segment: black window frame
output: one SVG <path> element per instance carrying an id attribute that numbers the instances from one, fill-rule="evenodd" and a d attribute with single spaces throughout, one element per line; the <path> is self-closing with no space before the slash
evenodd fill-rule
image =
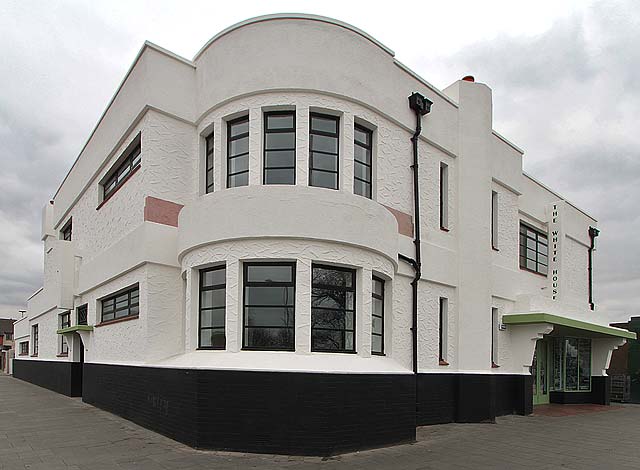
<path id="1" fill-rule="evenodd" d="M 199 271 L 198 312 L 198 350 L 226 350 L 226 264 L 224 264 L 198 270 Z M 202 300 L 203 292 L 221 290 L 224 292 L 225 300 L 225 305 L 222 307 L 212 307 L 202 308 Z M 224 310 L 224 323 L 222 327 L 209 326 L 205 327 L 202 326 L 202 315 L 204 310 Z M 218 330 L 223 332 L 223 346 L 203 346 L 201 332 L 204 330 Z M 224 275 L 223 274 L 224 283 L 204 286 L 205 274 L 214 271 L 223 271 Z"/>
<path id="2" fill-rule="evenodd" d="M 134 285 L 109 295 L 101 299 L 100 298 L 101 306 L 101 323 L 108 323 L 114 321 L 131 318 L 135 318 L 139 316 L 139 311 L 140 305 L 139 298 L 139 284 Z M 119 316 L 116 315 L 118 311 L 124 311 L 124 309 L 116 309 L 116 299 L 125 295 L 127 295 L 127 302 L 126 311 L 129 312 L 125 315 Z M 105 321 L 105 304 L 110 302 L 113 301 L 113 309 L 108 309 L 107 314 L 113 313 L 113 318 L 107 319 Z M 133 293 L 137 291 L 137 302 L 132 301 Z M 137 307 L 136 312 L 132 314 L 132 310 Z"/>
<path id="3" fill-rule="evenodd" d="M 247 262 L 243 263 L 243 299 L 242 350 L 267 351 L 295 351 L 295 330 L 296 298 L 296 278 L 297 264 L 295 261 L 291 262 L 275 262 L 266 261 L 262 262 Z M 247 304 L 247 287 L 281 287 L 293 289 L 293 302 L 291 306 L 285 305 L 261 305 Z M 248 317 L 247 312 L 247 308 L 266 308 L 284 307 L 292 309 L 291 317 L 292 321 L 291 326 L 247 326 Z M 248 337 L 247 332 L 248 329 L 264 329 L 262 328 L 275 329 L 286 329 L 291 330 L 291 345 L 279 347 L 248 346 L 247 341 Z M 281 281 L 262 282 L 248 281 L 248 269 L 253 266 L 287 266 L 291 268 L 291 281 L 287 282 Z"/>
<path id="4" fill-rule="evenodd" d="M 448 328 L 448 315 L 449 303 L 447 297 L 439 297 L 438 310 L 439 308 L 439 321 L 438 352 L 440 365 L 448 365 L 447 361 L 448 351 L 447 352 L 448 344 L 447 338 Z"/>
<path id="5" fill-rule="evenodd" d="M 372 199 L 373 189 L 373 130 L 359 124 L 354 124 L 354 194 L 362 196 L 367 198 Z M 356 176 L 356 167 L 358 164 L 363 166 L 368 169 L 369 175 L 369 181 Z M 355 147 L 363 148 L 368 155 L 369 159 L 369 163 L 360 160 L 356 158 Z M 368 194 L 362 194 L 356 191 L 356 187 L 355 180 L 365 184 L 368 189 Z M 361 132 L 367 134 L 369 143 L 359 141 L 356 137 L 356 130 Z"/>
<path id="6" fill-rule="evenodd" d="M 357 283 L 356 269 L 335 266 L 318 263 L 312 263 L 312 276 L 311 291 L 312 295 L 311 316 L 311 352 L 346 353 L 357 354 L 356 342 L 357 320 L 356 316 L 357 308 Z M 335 290 L 347 293 L 352 291 L 353 297 L 353 309 L 340 309 L 317 307 L 313 307 L 313 293 L 315 288 L 327 290 Z M 320 328 L 314 327 L 314 310 L 327 310 L 338 311 L 342 310 L 346 314 L 347 311 L 352 311 L 353 315 L 353 325 L 352 329 L 347 329 L 345 320 L 345 328 Z M 314 346 L 314 331 L 343 331 L 343 345 L 346 344 L 346 333 L 350 331 L 353 335 L 353 345 L 352 349 L 320 349 Z M 352 278 L 351 283 L 352 287 L 345 287 L 313 283 L 313 272 L 315 268 L 351 273 Z"/>
<path id="7" fill-rule="evenodd" d="M 87 325 L 88 323 L 88 304 L 84 304 L 79 306 L 76 308 L 76 324 L 79 325 Z"/>
<path id="8" fill-rule="evenodd" d="M 18 344 L 20 344 L 20 348 L 19 355 L 29 355 L 29 349 L 30 341 L 23 341 Z"/>
<path id="9" fill-rule="evenodd" d="M 32 325 L 31 332 L 31 341 L 33 350 L 32 354 L 33 356 L 37 356 L 39 352 L 39 324 L 34 324 L 36 325 Z"/>
<path id="10" fill-rule="evenodd" d="M 101 185 L 103 190 L 103 201 L 105 201 L 113 195 L 129 178 L 141 165 L 141 140 L 139 134 L 122 154 L 126 156 L 120 158 L 118 162 L 108 171 Z"/>
<path id="11" fill-rule="evenodd" d="M 69 310 L 60 314 L 59 313 L 60 323 L 60 329 L 64 329 L 71 326 L 71 311 Z M 63 334 L 61 334 L 60 349 L 60 354 L 63 355 L 68 354 L 69 350 L 68 348 L 68 344 Z"/>
<path id="12" fill-rule="evenodd" d="M 227 121 L 227 144 L 226 167 L 226 187 L 229 188 L 249 186 L 249 170 L 250 160 L 249 143 L 250 130 L 249 128 L 250 124 L 249 115 L 247 114 L 237 118 Z M 247 169 L 238 172 L 230 173 L 230 160 L 247 157 Z M 231 151 L 232 143 L 243 138 L 247 138 L 247 151 L 236 155 L 231 156 Z M 247 185 L 237 185 L 231 186 L 230 183 L 232 177 L 247 173 Z M 247 122 L 247 131 L 243 133 L 233 136 L 231 135 L 232 127 L 243 122 Z"/>
<path id="13" fill-rule="evenodd" d="M 310 113 L 309 124 L 309 186 L 318 187 L 335 190 L 339 190 L 340 186 L 340 117 L 334 115 L 319 113 Z M 314 150 L 313 147 L 313 136 L 315 135 L 336 138 L 336 153 Z M 314 168 L 314 161 L 313 154 L 316 153 L 335 156 L 336 160 L 336 171 Z M 334 187 L 320 186 L 312 184 L 314 172 L 318 172 L 332 174 L 336 174 L 336 186 Z M 316 130 L 313 129 L 313 118 L 319 118 L 327 120 L 332 120 L 336 122 L 336 132 L 334 133 Z"/>
<path id="14" fill-rule="evenodd" d="M 270 185 L 275 184 L 284 185 L 296 185 L 296 166 L 297 162 L 296 151 L 296 110 L 278 110 L 276 111 L 263 112 L 263 185 Z M 289 166 L 282 167 L 280 166 L 267 166 L 267 153 L 274 151 L 293 151 L 293 167 Z M 267 134 L 276 134 L 279 133 L 293 133 L 293 148 L 267 149 L 268 141 Z M 267 182 L 268 170 L 292 170 L 293 174 L 293 181 L 290 183 L 271 183 Z M 293 123 L 291 128 L 269 129 L 269 116 L 291 116 Z"/>
<path id="15" fill-rule="evenodd" d="M 520 220 L 519 233 L 519 263 L 520 269 L 546 277 L 548 276 L 549 260 L 549 253 L 548 234 Z M 527 241 L 530 240 L 535 242 L 535 260 L 528 257 L 527 249 L 532 250 L 534 248 L 528 248 Z M 535 268 L 529 268 L 527 265 L 527 261 L 531 261 L 535 263 Z M 540 256 L 544 256 L 548 259 L 546 263 L 541 262 L 539 259 Z M 540 246 L 546 246 L 546 254 L 541 252 Z M 536 237 L 530 237 L 527 231 L 533 232 Z M 545 270 L 540 270 L 540 266 L 544 266 Z"/>
<path id="16" fill-rule="evenodd" d="M 60 238 L 65 241 L 71 241 L 72 239 L 72 218 L 70 218 L 60 231 Z"/>
<path id="17" fill-rule="evenodd" d="M 204 138 L 205 140 L 205 192 L 206 194 L 210 193 L 214 191 L 214 135 L 213 131 Z"/>
<path id="18" fill-rule="evenodd" d="M 375 355 L 385 355 L 384 349 L 385 329 L 385 291 L 386 287 L 385 280 L 377 276 L 372 275 L 372 306 L 371 310 L 372 316 L 372 322 L 371 333 L 372 337 L 371 348 L 371 353 Z M 381 319 L 381 333 L 375 333 L 373 329 L 373 316 Z M 373 336 L 379 336 L 381 339 L 381 351 L 374 351 L 373 346 Z M 373 305 L 374 304 L 373 299 L 380 300 L 382 307 L 382 311 L 381 315 L 377 315 L 374 310 Z M 375 282 L 381 283 L 381 288 L 382 294 L 377 294 L 373 286 Z"/>

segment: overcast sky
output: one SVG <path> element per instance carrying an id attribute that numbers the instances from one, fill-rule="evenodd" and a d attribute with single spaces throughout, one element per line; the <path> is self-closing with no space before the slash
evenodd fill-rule
<path id="1" fill-rule="evenodd" d="M 640 314 L 640 6 L 640 2 L 504 1 L 472 2 L 386 2 L 381 9 L 376 2 L 206 1 L 26 1 L 2 0 L 0 8 L 0 216 L 0 316 L 13 316 L 42 282 L 41 208 L 54 194 L 143 43 L 146 39 L 190 59 L 216 32 L 243 19 L 267 13 L 300 12 L 330 16 L 358 26 L 395 51 L 397 58 L 440 89 L 469 73 L 493 89 L 494 128 L 525 150 L 524 169 L 597 218 L 601 229 L 595 262 L 595 301 L 611 320 Z"/>

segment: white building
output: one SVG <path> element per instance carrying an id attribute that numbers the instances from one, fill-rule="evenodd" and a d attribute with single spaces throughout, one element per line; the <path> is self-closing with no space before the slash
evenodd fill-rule
<path id="1" fill-rule="evenodd" d="M 60 188 L 43 212 L 44 286 L 28 300 L 28 314 L 15 324 L 16 347 L 15 376 L 84 400 L 191 445 L 206 448 L 302 454 L 324 454 L 413 440 L 416 425 L 491 420 L 502 414 L 531 412 L 533 403 L 609 402 L 606 370 L 611 352 L 633 334 L 610 326 L 592 305 L 589 270 L 596 220 L 522 171 L 523 151 L 493 130 L 491 89 L 468 76 L 439 91 L 395 59 L 392 51 L 356 27 L 328 18 L 305 15 L 273 15 L 244 21 L 217 34 L 191 61 L 146 42 Z M 416 141 L 417 185 L 413 184 L 413 139 L 419 121 L 423 127 Z M 419 266 L 416 297 L 411 289 Z"/>

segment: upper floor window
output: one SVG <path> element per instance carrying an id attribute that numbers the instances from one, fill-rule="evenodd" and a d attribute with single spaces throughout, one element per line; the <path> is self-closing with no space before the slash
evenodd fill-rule
<path id="1" fill-rule="evenodd" d="M 440 162 L 439 183 L 439 197 L 440 201 L 439 210 L 440 228 L 443 230 L 448 231 L 448 198 L 449 172 L 449 168 L 447 164 Z"/>
<path id="2" fill-rule="evenodd" d="M 228 122 L 227 129 L 227 187 L 230 188 L 248 185 L 249 171 L 249 116 L 247 115 Z"/>
<path id="3" fill-rule="evenodd" d="M 85 304 L 80 306 L 76 308 L 77 320 L 77 325 L 87 325 L 88 323 L 88 308 L 87 304 Z"/>
<path id="4" fill-rule="evenodd" d="M 264 144 L 264 184 L 295 184 L 296 158 L 295 146 L 296 142 L 295 135 L 295 115 L 294 111 L 278 111 L 265 113 L 264 117 L 265 121 Z"/>
<path id="5" fill-rule="evenodd" d="M 214 137 L 213 132 L 205 138 L 205 150 L 206 166 L 205 187 L 206 193 L 211 193 L 214 189 L 214 175 L 213 171 L 214 163 Z"/>
<path id="6" fill-rule="evenodd" d="M 294 338 L 295 314 L 295 263 L 245 263 L 244 268 L 244 320 L 243 349 L 295 350 Z"/>
<path id="7" fill-rule="evenodd" d="M 382 355 L 384 352 L 384 295 L 385 281 L 374 276 L 372 279 L 372 341 L 371 350 L 372 354 L 377 354 Z"/>
<path id="8" fill-rule="evenodd" d="M 32 330 L 31 341 L 33 345 L 32 355 L 36 356 L 38 355 L 39 347 L 39 331 L 37 323 L 36 325 L 32 325 Z"/>
<path id="9" fill-rule="evenodd" d="M 71 241 L 72 239 L 72 219 L 69 219 L 69 220 L 63 227 L 61 231 L 61 239 L 67 241 Z"/>
<path id="10" fill-rule="evenodd" d="M 226 267 L 223 265 L 201 270 L 199 288 L 200 293 L 199 310 L 199 332 L 198 347 L 201 349 L 224 349 L 226 345 L 225 326 L 226 298 Z"/>
<path id="11" fill-rule="evenodd" d="M 139 288 L 137 284 L 135 286 L 105 298 L 101 300 L 102 306 L 102 322 L 105 322 L 121 318 L 138 316 L 139 312 Z"/>
<path id="12" fill-rule="evenodd" d="M 339 167 L 339 118 L 334 116 L 311 113 L 310 118 L 310 135 L 309 186 L 322 187 L 332 189 L 338 189 Z"/>
<path id="13" fill-rule="evenodd" d="M 312 351 L 336 352 L 355 352 L 355 270 L 330 266 L 312 265 L 312 286 L 311 345 Z"/>
<path id="14" fill-rule="evenodd" d="M 354 193 L 368 198 L 372 198 L 372 131 L 356 124 L 354 127 Z"/>
<path id="15" fill-rule="evenodd" d="M 139 135 L 125 152 L 118 163 L 108 172 L 102 184 L 103 188 L 103 199 L 106 199 L 117 190 L 140 165 L 141 161 L 141 147 Z"/>
<path id="16" fill-rule="evenodd" d="M 522 222 L 520 224 L 520 268 L 547 276 L 548 271 L 548 239 L 546 234 Z"/>
<path id="17" fill-rule="evenodd" d="M 498 217 L 499 213 L 498 194 L 496 191 L 492 191 L 491 196 L 491 242 L 493 250 L 498 250 Z"/>

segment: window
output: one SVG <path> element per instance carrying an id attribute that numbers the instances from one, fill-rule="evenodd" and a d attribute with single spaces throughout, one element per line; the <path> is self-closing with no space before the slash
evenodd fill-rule
<path id="1" fill-rule="evenodd" d="M 312 330 L 311 347 L 312 351 L 337 352 L 355 352 L 355 270 L 328 266 L 312 265 Z"/>
<path id="2" fill-rule="evenodd" d="M 70 310 L 59 315 L 59 321 L 60 329 L 64 329 L 71 326 L 70 315 Z M 60 355 L 64 355 L 68 354 L 68 345 L 64 334 L 60 334 Z"/>
<path id="3" fill-rule="evenodd" d="M 24 356 L 29 354 L 29 341 L 22 341 L 24 342 L 20 342 L 20 346 L 19 355 Z"/>
<path id="4" fill-rule="evenodd" d="M 372 354 L 384 355 L 384 294 L 385 284 L 384 280 L 378 278 L 373 275 L 372 280 L 372 343 L 371 350 Z"/>
<path id="5" fill-rule="evenodd" d="M 553 344 L 552 370 L 553 378 L 552 383 L 554 390 L 563 391 L 591 391 L 591 339 L 587 338 L 561 338 L 555 337 Z"/>
<path id="6" fill-rule="evenodd" d="M 439 209 L 440 215 L 440 228 L 444 230 L 448 230 L 448 165 L 442 162 L 440 164 L 440 205 Z"/>
<path id="7" fill-rule="evenodd" d="M 492 367 L 497 367 L 499 362 L 498 336 L 499 326 L 499 312 L 498 308 L 492 308 L 491 311 L 491 361 Z"/>
<path id="8" fill-rule="evenodd" d="M 38 329 L 38 325 L 36 324 L 37 325 L 32 325 L 32 335 L 31 340 L 33 345 L 33 349 L 32 354 L 35 356 L 39 355 L 38 354 L 38 334 L 39 336 Z"/>
<path id="9" fill-rule="evenodd" d="M 520 268 L 541 274 L 546 276 L 548 271 L 548 242 L 547 235 L 537 230 L 532 227 L 521 222 L 520 227 Z"/>
<path id="10" fill-rule="evenodd" d="M 102 300 L 102 322 L 106 322 L 127 317 L 137 317 L 139 314 L 139 287 L 137 285 L 119 293 L 110 296 Z"/>
<path id="11" fill-rule="evenodd" d="M 69 219 L 69 220 L 64 226 L 61 231 L 61 239 L 67 241 L 71 241 L 72 239 L 72 219 Z"/>
<path id="12" fill-rule="evenodd" d="M 103 184 L 103 199 L 106 199 L 118 189 L 135 170 L 140 166 L 141 160 L 141 148 L 140 139 L 139 137 L 133 142 L 137 142 L 132 147 L 125 152 L 126 157 L 118 164 L 107 173 L 107 176 Z"/>
<path id="13" fill-rule="evenodd" d="M 11 332 L 5 332 L 4 335 L 4 339 L 7 340 L 12 340 L 13 338 L 13 333 Z"/>
<path id="14" fill-rule="evenodd" d="M 265 113 L 264 117 L 265 121 L 264 144 L 264 184 L 295 184 L 296 159 L 295 144 L 296 146 L 295 119 L 295 113 L 292 111 L 279 111 L 273 112 Z"/>
<path id="15" fill-rule="evenodd" d="M 295 309 L 295 263 L 245 263 L 244 268 L 244 314 L 243 349 L 295 350 L 294 337 Z"/>
<path id="16" fill-rule="evenodd" d="M 201 270 L 200 275 L 199 293 L 200 297 L 199 308 L 199 338 L 198 347 L 201 349 L 224 349 L 226 345 L 225 329 L 226 295 L 226 268 L 224 265 Z"/>
<path id="17" fill-rule="evenodd" d="M 87 325 L 88 315 L 88 308 L 87 304 L 77 307 L 76 311 L 77 317 L 77 325 Z"/>
<path id="18" fill-rule="evenodd" d="M 440 365 L 448 365 L 447 360 L 447 342 L 448 320 L 448 299 L 443 297 L 439 298 L 439 359 Z"/>
<path id="19" fill-rule="evenodd" d="M 227 129 L 227 187 L 230 188 L 248 185 L 249 169 L 249 115 L 228 122 Z"/>
<path id="20" fill-rule="evenodd" d="M 491 201 L 491 240 L 492 248 L 496 250 L 498 249 L 498 193 L 492 190 Z"/>
<path id="21" fill-rule="evenodd" d="M 354 125 L 354 193 L 368 198 L 372 198 L 372 132 L 362 126 Z"/>
<path id="22" fill-rule="evenodd" d="M 310 114 L 310 160 L 309 164 L 310 172 L 309 186 L 322 187 L 332 189 L 338 189 L 339 160 L 339 143 L 338 139 L 339 135 L 339 118 L 334 116 L 315 114 Z"/>
<path id="23" fill-rule="evenodd" d="M 206 168 L 205 185 L 205 189 L 206 193 L 211 193 L 214 189 L 214 174 L 213 170 L 214 164 L 214 136 L 213 132 L 205 138 L 205 148 Z"/>

